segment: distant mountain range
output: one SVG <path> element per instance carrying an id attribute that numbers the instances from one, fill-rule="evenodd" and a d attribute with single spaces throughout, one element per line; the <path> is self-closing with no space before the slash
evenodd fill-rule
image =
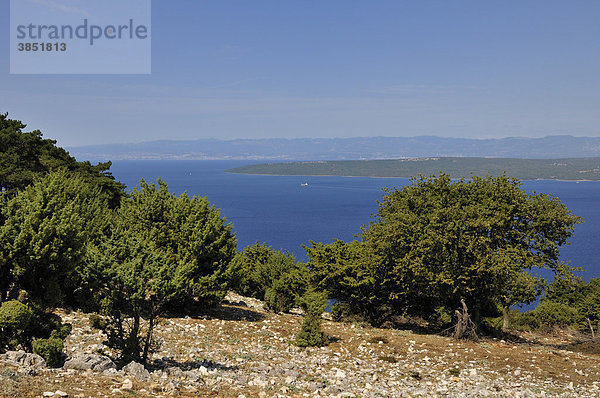
<path id="1" fill-rule="evenodd" d="M 346 160 L 432 157 L 487 157 L 520 158 L 557 158 L 596 157 L 600 156 L 600 137 L 577 137 L 565 135 L 558 135 L 539 138 L 525 138 L 521 137 L 494 139 L 445 138 L 432 136 L 402 137 L 314 138 L 286 139 L 242 139 L 228 140 L 206 139 L 178 141 L 172 140 L 151 141 L 132 144 L 112 144 L 72 147 L 66 149 L 79 160 L 133 160 L 137 159 L 174 160 L 190 160 L 233 159 L 246 160 Z"/>

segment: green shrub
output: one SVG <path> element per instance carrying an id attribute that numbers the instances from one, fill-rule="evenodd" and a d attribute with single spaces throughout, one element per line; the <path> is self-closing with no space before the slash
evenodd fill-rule
<path id="1" fill-rule="evenodd" d="M 276 251 L 262 243 L 256 243 L 245 248 L 242 252 L 238 253 L 232 262 L 229 271 L 232 289 L 241 294 L 264 300 L 267 308 L 274 312 L 287 312 L 295 305 L 306 290 L 308 277 L 308 269 L 303 265 L 296 263 L 294 257 L 283 251 Z"/>
<path id="2" fill-rule="evenodd" d="M 68 336 L 72 328 L 70 324 L 63 324 L 59 316 L 48 311 L 43 310 L 35 306 L 32 308 L 16 300 L 13 300 L 2 303 L 0 307 L 0 350 L 9 349 L 15 349 L 19 346 L 29 352 L 32 348 L 32 342 L 36 339 L 54 339 L 62 341 Z"/>
<path id="3" fill-rule="evenodd" d="M 533 311 L 533 315 L 539 323 L 540 327 L 547 329 L 551 328 L 554 326 L 565 327 L 574 324 L 577 317 L 577 310 L 565 304 L 547 300 L 543 300 Z"/>
<path id="4" fill-rule="evenodd" d="M 32 344 L 33 348 L 33 352 L 39 355 L 45 359 L 47 366 L 55 368 L 61 366 L 61 354 L 64 347 L 63 339 L 52 337 L 48 339 L 38 339 L 34 340 Z"/>
<path id="5" fill-rule="evenodd" d="M 327 345 L 329 341 L 326 334 L 321 329 L 321 316 L 327 304 L 327 296 L 325 292 L 317 292 L 310 290 L 302 297 L 301 306 L 305 313 L 306 314 L 299 333 L 296 337 L 296 345 L 301 347 L 314 346 L 322 346 Z"/>
<path id="6" fill-rule="evenodd" d="M 321 329 L 320 319 L 313 316 L 307 315 L 304 320 L 301 327 L 300 331 L 296 337 L 296 345 L 301 347 L 314 346 L 320 347 L 328 344 L 328 339 L 325 333 Z"/>
<path id="7" fill-rule="evenodd" d="M 264 296 L 265 303 L 268 310 L 279 313 L 288 311 L 295 306 L 299 304 L 299 299 L 306 289 L 306 284 L 307 284 L 305 276 L 300 268 L 292 269 L 281 275 L 277 280 L 273 281 L 271 286 L 266 289 Z"/>
<path id="8" fill-rule="evenodd" d="M 33 311 L 26 305 L 16 300 L 12 300 L 3 303 L 0 307 L 0 328 L 10 329 L 14 331 L 27 329 L 30 324 L 33 317 Z"/>
<path id="9" fill-rule="evenodd" d="M 435 308 L 432 314 L 429 319 L 429 323 L 431 327 L 436 328 L 441 328 L 452 323 L 452 317 L 451 312 L 447 308 L 443 306 L 438 306 L 440 307 Z"/>
<path id="10" fill-rule="evenodd" d="M 33 311 L 26 305 L 16 300 L 13 300 L 2 303 L 0 307 L 0 351 L 7 349 L 15 349 L 20 345 L 23 349 L 29 345 L 30 341 L 26 333 L 32 323 L 34 315 Z"/>
<path id="11" fill-rule="evenodd" d="M 72 329 L 72 325 L 70 324 L 65 324 L 59 323 L 61 324 L 56 325 L 56 329 L 52 330 L 51 335 L 50 333 L 50 338 L 54 338 L 62 340 L 66 339 L 67 336 L 71 333 Z"/>
<path id="12" fill-rule="evenodd" d="M 528 331 L 541 329 L 541 324 L 540 320 L 533 311 L 521 312 L 516 310 L 512 310 L 509 315 L 511 327 L 517 330 Z"/>
<path id="13" fill-rule="evenodd" d="M 184 193 L 178 196 L 169 192 L 167 184 L 159 179 L 156 184 L 149 184 L 142 180 L 127 199 L 123 200 L 111 221 L 110 233 L 94 245 L 89 245 L 86 252 L 86 282 L 92 291 L 96 292 L 101 312 L 105 317 L 105 324 L 97 323 L 107 335 L 107 345 L 120 353 L 119 362 L 125 364 L 133 360 L 144 364 L 157 346 L 155 334 L 158 318 L 164 311 L 181 312 L 192 310 L 218 302 L 225 296 L 228 286 L 229 266 L 236 252 L 236 241 L 232 226 L 206 198 L 194 196 L 190 198 Z"/>
<path id="14" fill-rule="evenodd" d="M 106 321 L 100 315 L 96 314 L 91 314 L 89 318 L 91 327 L 98 330 L 103 330 L 107 325 L 106 326 Z"/>

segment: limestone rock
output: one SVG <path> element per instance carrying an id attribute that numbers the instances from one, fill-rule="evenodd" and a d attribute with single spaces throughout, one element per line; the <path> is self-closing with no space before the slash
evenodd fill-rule
<path id="1" fill-rule="evenodd" d="M 151 377 L 150 373 L 146 370 L 142 364 L 133 361 L 129 363 L 129 364 L 122 368 L 122 371 L 125 375 L 133 377 L 139 380 L 146 381 L 150 381 Z"/>
<path id="2" fill-rule="evenodd" d="M 20 367 L 37 369 L 46 368 L 46 363 L 44 359 L 40 356 L 36 354 L 31 353 L 27 353 L 23 351 L 8 351 L 4 354 L 0 355 L 0 359 L 9 363 Z"/>
<path id="3" fill-rule="evenodd" d="M 64 365 L 64 369 L 85 370 L 91 370 L 97 372 L 102 372 L 109 369 L 116 369 L 116 366 L 113 361 L 109 358 L 101 355 L 83 354 L 84 355 L 78 355 L 67 360 Z"/>

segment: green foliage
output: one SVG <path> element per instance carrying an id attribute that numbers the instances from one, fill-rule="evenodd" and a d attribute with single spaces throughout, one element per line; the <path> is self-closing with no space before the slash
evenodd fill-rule
<path id="1" fill-rule="evenodd" d="M 452 317 L 451 313 L 449 309 L 441 306 L 434 309 L 432 314 L 429 320 L 429 324 L 434 328 L 440 328 L 445 327 L 452 322 Z"/>
<path id="2" fill-rule="evenodd" d="M 316 243 L 311 241 L 311 247 L 305 247 L 309 257 L 308 267 L 310 268 L 312 280 L 318 290 L 327 290 L 331 297 L 339 302 L 333 307 L 334 316 L 339 319 L 355 314 L 363 317 L 376 324 L 382 323 L 381 314 L 388 298 L 380 288 L 385 286 L 386 277 L 375 264 L 374 255 L 369 246 L 357 241 L 346 243 L 336 239 L 333 243 L 329 244 Z"/>
<path id="3" fill-rule="evenodd" d="M 129 200 L 125 200 L 118 211 L 119 228 L 127 229 L 144 240 L 152 243 L 153 251 L 158 252 L 174 266 L 173 282 L 176 286 L 175 293 L 171 298 L 174 305 L 181 305 L 188 302 L 206 304 L 220 301 L 226 293 L 228 280 L 227 269 L 236 252 L 236 239 L 232 232 L 232 227 L 214 206 L 209 204 L 207 198 L 195 196 L 191 198 L 184 193 L 179 196 L 169 193 L 167 184 L 159 179 L 156 184 L 149 184 L 142 180 L 139 189 L 135 189 Z"/>
<path id="4" fill-rule="evenodd" d="M 558 259 L 559 247 L 567 242 L 580 218 L 573 216 L 559 200 L 548 195 L 524 193 L 519 182 L 505 176 L 453 181 L 447 174 L 413 179 L 411 185 L 398 190 L 388 191 L 379 205 L 376 221 L 363 228 L 361 242 L 344 243 L 337 241 L 330 245 L 314 244 L 308 250 L 310 267 L 318 287 L 330 290 L 332 297 L 350 304 L 347 308 L 366 317 L 373 323 L 380 323 L 391 315 L 408 313 L 429 318 L 440 306 L 449 311 L 460 307 L 461 298 L 465 300 L 474 321 L 478 321 L 482 310 L 501 304 L 506 306 L 533 301 L 540 293 L 541 281 L 527 273 L 533 268 L 548 268 L 560 274 L 569 274 L 569 268 Z"/>
<path id="5" fill-rule="evenodd" d="M 293 308 L 297 300 L 298 289 L 295 287 L 298 283 L 298 279 L 296 279 L 296 275 L 289 273 L 281 276 L 273 282 L 272 286 L 265 289 L 264 299 L 266 307 L 269 310 L 278 313 L 286 312 Z"/>
<path id="6" fill-rule="evenodd" d="M 301 306 L 305 313 L 305 317 L 300 330 L 296 337 L 296 345 L 301 347 L 314 346 L 323 346 L 329 343 L 327 336 L 321 329 L 321 316 L 327 304 L 327 296 L 325 292 L 319 292 L 312 290 L 308 290 L 302 298 L 301 301 Z"/>
<path id="7" fill-rule="evenodd" d="M 10 300 L 1 304 L 0 309 L 0 328 L 12 330 L 23 330 L 29 327 L 30 324 L 33 317 L 33 311 L 26 305 L 16 300 Z"/>
<path id="8" fill-rule="evenodd" d="M 591 332 L 590 327 L 597 333 L 600 327 L 600 278 L 592 279 L 588 282 L 584 282 L 581 278 L 561 277 L 554 280 L 547 288 L 545 295 L 535 309 L 531 311 L 523 312 L 512 310 L 509 315 L 512 327 L 518 330 L 531 330 L 548 331 L 555 327 L 563 328 L 568 327 L 576 328 L 584 332 Z"/>
<path id="9" fill-rule="evenodd" d="M 98 314 L 93 313 L 95 314 L 90 314 L 89 318 L 91 327 L 98 330 L 102 330 L 106 328 L 107 324 L 103 317 Z"/>
<path id="10" fill-rule="evenodd" d="M 22 132 L 27 126 L 20 121 L 8 119 L 8 114 L 0 114 L 0 192 L 5 192 L 8 197 L 12 197 L 19 191 L 51 172 L 61 169 L 66 169 L 72 175 L 80 178 L 99 189 L 99 193 L 113 208 L 117 207 L 124 194 L 124 185 L 115 181 L 109 170 L 112 163 L 108 162 L 93 166 L 88 162 L 78 162 L 62 148 L 56 146 L 56 141 L 42 138 L 42 133 L 38 130 L 30 132 Z"/>
<path id="11" fill-rule="evenodd" d="M 72 325 L 70 324 L 63 324 L 60 321 L 56 323 L 56 328 L 51 331 L 50 338 L 60 339 L 61 340 L 65 340 L 71 332 L 72 330 Z"/>
<path id="12" fill-rule="evenodd" d="M 98 190 L 85 183 L 81 177 L 75 177 L 63 170 L 49 174 L 19 192 L 5 204 L 2 213 L 6 220 L 0 229 L 0 299 L 16 298 L 23 289 L 37 306 L 50 307 L 56 304 L 78 284 L 78 272 L 83 264 L 85 241 L 94 241 L 106 227 L 106 202 L 99 197 Z"/>
<path id="13" fill-rule="evenodd" d="M 2 303 L 0 307 L 0 350 L 21 348 L 27 350 L 31 349 L 32 341 L 37 338 L 48 338 L 61 341 L 65 339 L 71 331 L 71 324 L 62 324 L 59 316 L 36 307 L 32 307 L 16 300 L 10 300 Z"/>
<path id="14" fill-rule="evenodd" d="M 53 368 L 60 367 L 61 363 L 61 356 L 64 346 L 63 339 L 52 337 L 47 339 L 38 339 L 34 340 L 32 344 L 33 348 L 33 352 L 39 355 L 45 359 L 47 365 Z"/>
<path id="15" fill-rule="evenodd" d="M 10 349 L 16 349 L 19 345 L 26 347 L 29 341 L 26 334 L 26 330 L 28 330 L 32 322 L 34 315 L 33 311 L 26 305 L 16 300 L 11 300 L 2 303 L 0 307 L 0 352 L 7 348 Z"/>
<path id="16" fill-rule="evenodd" d="M 563 310 L 568 307 L 568 313 L 571 318 L 566 324 L 577 327 L 579 329 L 588 331 L 591 326 L 596 334 L 600 326 L 600 278 L 591 279 L 588 283 L 579 278 L 557 278 L 554 282 L 549 285 L 546 296 L 539 306 L 546 302 L 552 303 L 555 307 L 560 304 L 559 310 Z M 564 321 L 559 313 L 558 317 Z"/>
<path id="17" fill-rule="evenodd" d="M 306 316 L 302 324 L 300 332 L 297 334 L 295 342 L 297 346 L 302 347 L 319 347 L 324 346 L 328 344 L 328 339 L 325 333 L 321 329 L 321 324 L 319 319 L 312 316 Z"/>
<path id="18" fill-rule="evenodd" d="M 577 317 L 577 309 L 571 307 L 565 304 L 543 299 L 533 312 L 533 315 L 541 328 L 548 330 L 555 326 L 564 327 L 572 325 Z"/>
<path id="19" fill-rule="evenodd" d="M 306 290 L 308 281 L 308 272 L 305 266 L 297 263 L 293 257 L 286 252 L 276 251 L 266 245 L 257 242 L 253 245 L 246 247 L 242 252 L 238 253 L 232 262 L 229 272 L 231 276 L 231 285 L 233 289 L 241 294 L 264 300 L 268 309 L 275 312 L 285 312 L 291 309 Z"/>
<path id="20" fill-rule="evenodd" d="M 120 351 L 123 364 L 133 361 L 145 363 L 153 343 L 152 339 L 157 317 L 165 303 L 176 291 L 174 285 L 174 266 L 162 252 L 156 250 L 152 242 L 142 239 L 130 230 L 115 230 L 110 238 L 103 242 L 95 249 L 89 251 L 89 271 L 94 277 L 93 281 L 97 287 L 96 293 L 102 297 L 102 313 L 108 317 L 105 323 L 99 324 L 108 336 L 108 346 Z"/>
<path id="21" fill-rule="evenodd" d="M 139 189 L 135 189 L 130 198 L 123 201 L 112 220 L 110 234 L 101 242 L 88 248 L 87 266 L 85 270 L 86 279 L 101 304 L 103 314 L 107 316 L 106 323 L 102 326 L 108 336 L 108 345 L 120 351 L 122 363 L 127 363 L 132 360 L 145 363 L 154 346 L 153 335 L 157 319 L 166 306 L 177 307 L 180 311 L 185 304 L 206 305 L 220 300 L 226 292 L 227 267 L 235 252 L 236 239 L 231 232 L 231 228 L 205 198 L 189 197 L 184 194 L 178 197 L 168 192 L 166 183 L 160 180 L 157 185 L 145 183 L 142 179 Z"/>

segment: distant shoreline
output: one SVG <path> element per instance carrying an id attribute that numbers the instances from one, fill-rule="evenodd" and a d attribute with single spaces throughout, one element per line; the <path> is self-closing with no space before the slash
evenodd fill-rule
<path id="1" fill-rule="evenodd" d="M 600 181 L 600 158 L 537 159 L 491 158 L 436 157 L 430 158 L 342 161 L 306 161 L 267 163 L 254 164 L 225 170 L 229 173 L 254 175 L 320 177 L 335 176 L 357 178 L 361 177 L 376 178 L 411 178 L 420 174 L 426 176 L 438 174 L 442 172 L 450 174 L 452 178 L 469 178 L 473 176 L 498 176 L 504 173 L 508 176 L 522 180 L 533 181 L 537 180 L 575 182 Z M 580 174 L 585 174 L 585 178 L 578 178 Z"/>
<path id="2" fill-rule="evenodd" d="M 232 174 L 243 175 L 257 175 L 262 176 L 285 177 L 332 177 L 355 178 L 371 178 L 392 179 L 396 179 L 400 178 L 409 179 L 413 177 L 379 176 L 373 176 L 351 175 L 317 174 L 313 174 L 309 175 L 303 174 L 271 174 L 249 173 L 237 172 L 226 170 L 225 172 Z M 599 182 L 600 180 L 583 179 L 581 180 L 555 179 L 538 178 L 534 179 L 521 179 L 524 181 L 548 181 L 571 182 Z"/>

